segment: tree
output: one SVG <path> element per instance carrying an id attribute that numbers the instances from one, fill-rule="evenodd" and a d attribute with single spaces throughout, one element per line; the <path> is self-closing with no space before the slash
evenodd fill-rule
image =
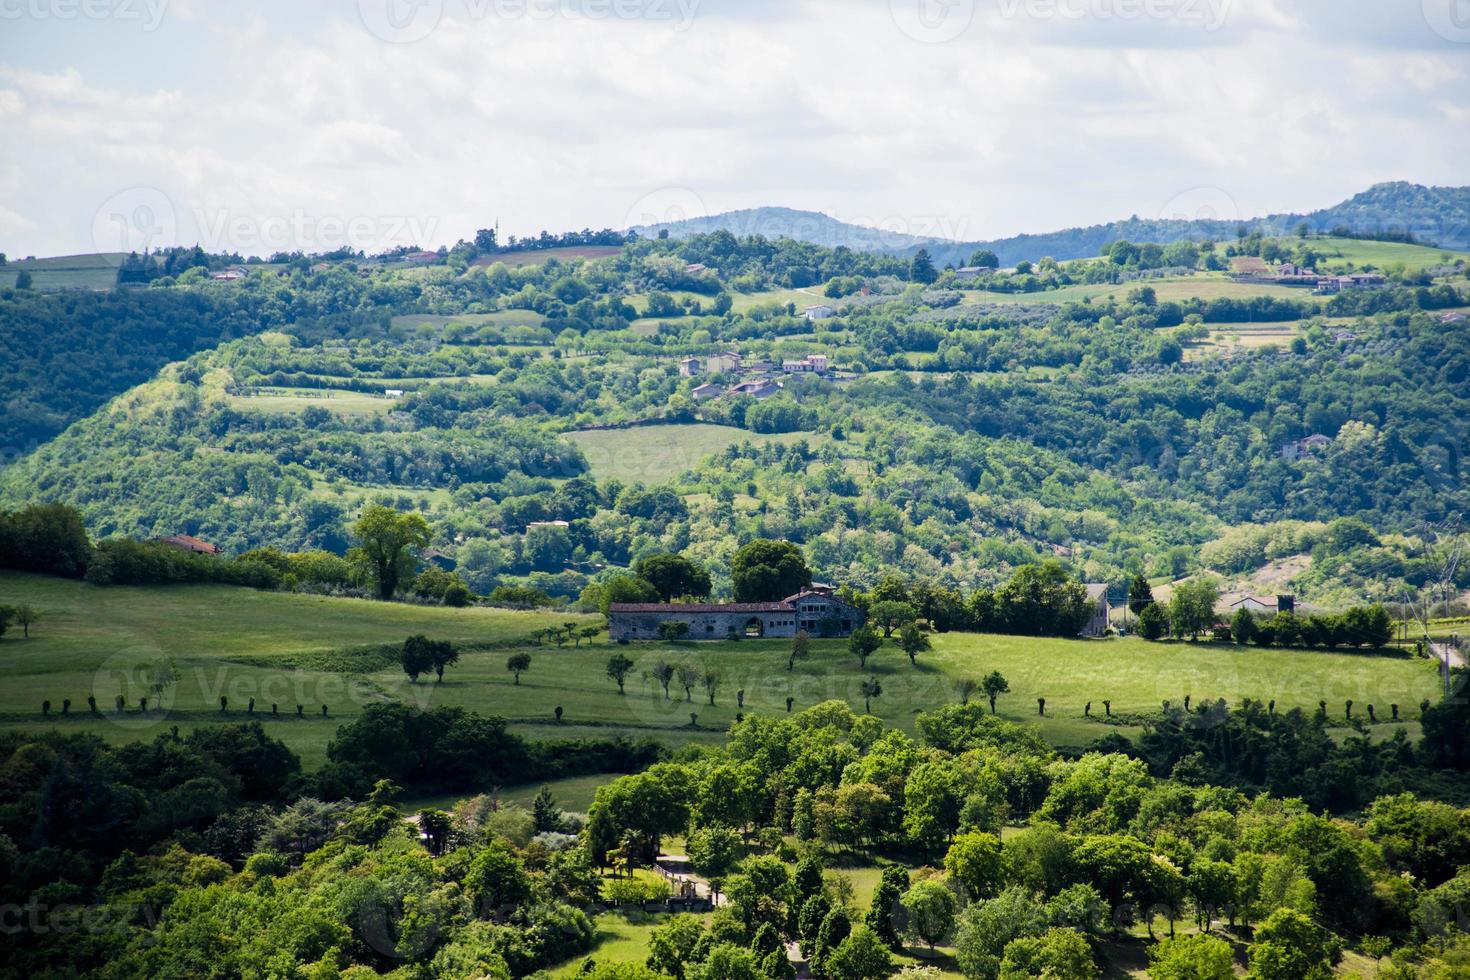
<path id="1" fill-rule="evenodd" d="M 33 288 L 33 278 L 32 273 L 28 270 L 22 270 L 17 273 L 14 285 L 15 289 L 21 291 L 29 290 Z"/>
<path id="2" fill-rule="evenodd" d="M 606 671 L 606 676 L 616 682 L 620 695 L 624 695 L 624 686 L 627 677 L 635 666 L 632 660 L 619 651 L 614 653 L 607 664 Z"/>
<path id="3" fill-rule="evenodd" d="M 879 886 L 874 892 L 865 922 L 888 948 L 897 951 L 901 949 L 901 941 L 895 925 L 896 916 L 902 908 L 901 900 L 909 885 L 908 871 L 900 865 L 889 865 L 884 867 Z"/>
<path id="4" fill-rule="evenodd" d="M 966 889 L 970 901 L 992 897 L 1003 881 L 1003 866 L 1000 840 L 993 834 L 973 832 L 958 836 L 950 846 L 945 858 L 945 870 Z"/>
<path id="5" fill-rule="evenodd" d="M 906 602 L 890 600 L 884 600 L 873 603 L 868 610 L 868 622 L 882 628 L 884 638 L 889 638 L 902 624 L 912 622 L 916 617 L 916 613 L 912 605 Z"/>
<path id="6" fill-rule="evenodd" d="M 670 685 L 676 674 L 675 666 L 665 661 L 658 661 L 651 669 L 650 674 L 662 687 L 665 699 L 670 700 L 669 690 Z"/>
<path id="7" fill-rule="evenodd" d="M 859 658 L 861 667 L 865 670 L 867 660 L 881 645 L 882 641 L 875 631 L 868 626 L 864 625 L 855 630 L 849 638 L 849 648 L 852 654 Z"/>
<path id="8" fill-rule="evenodd" d="M 998 671 L 994 671 L 982 681 L 982 687 L 987 697 L 992 715 L 996 714 L 996 707 L 997 699 L 1000 694 L 1009 693 L 1010 689 L 1006 678 Z"/>
<path id="9" fill-rule="evenodd" d="M 1176 584 L 1169 606 L 1169 619 L 1171 628 L 1176 636 L 1190 635 L 1192 639 L 1197 639 L 1199 634 L 1210 628 L 1216 622 L 1214 608 L 1219 599 L 1218 585 L 1212 580 L 1200 578 Z"/>
<path id="10" fill-rule="evenodd" d="M 1025 937 L 1014 940 L 1006 946 L 999 970 L 999 980 L 1030 980 L 1039 976 L 1050 980 L 1092 980 L 1100 975 L 1090 946 L 1085 937 L 1071 929 L 1052 929 L 1040 937 Z"/>
<path id="11" fill-rule="evenodd" d="M 938 275 L 933 262 L 927 250 L 921 248 L 915 254 L 910 262 L 909 281 L 926 285 L 937 281 Z"/>
<path id="12" fill-rule="evenodd" d="M 708 702 L 710 706 L 715 706 L 716 702 L 715 700 L 717 691 L 721 681 L 721 676 L 719 672 L 712 669 L 704 670 L 701 680 L 708 698 Z"/>
<path id="13" fill-rule="evenodd" d="M 695 665 L 686 663 L 678 666 L 678 674 L 680 686 L 686 691 L 686 702 L 692 702 L 692 690 L 703 682 L 703 671 Z"/>
<path id="14" fill-rule="evenodd" d="M 1146 577 L 1140 573 L 1134 577 L 1130 584 L 1128 594 L 1128 608 L 1136 616 L 1140 615 L 1145 607 L 1154 602 L 1152 588 Z"/>
<path id="15" fill-rule="evenodd" d="M 970 258 L 969 264 L 973 267 L 985 269 L 999 269 L 999 259 L 997 255 L 994 251 L 987 249 L 982 249 L 974 252 Z"/>
<path id="16" fill-rule="evenodd" d="M 793 595 L 810 586 L 812 578 L 804 556 L 799 547 L 787 541 L 755 540 L 741 548 L 732 559 L 731 568 L 735 601 L 741 603 L 777 601 Z"/>
<path id="17" fill-rule="evenodd" d="M 935 946 L 948 939 L 954 930 L 957 904 L 954 894 L 940 882 L 929 879 L 919 882 L 903 895 L 901 903 L 906 913 L 905 931 L 908 935 L 921 941 L 928 946 L 932 957 Z"/>
<path id="18" fill-rule="evenodd" d="M 689 622 L 677 620 L 668 620 L 658 623 L 657 633 L 661 641 L 673 643 L 684 640 L 690 635 L 691 629 Z"/>
<path id="19" fill-rule="evenodd" d="M 911 622 L 902 627 L 899 632 L 899 646 L 909 658 L 912 664 L 916 666 L 918 654 L 932 649 L 932 644 L 928 635 L 915 623 Z"/>
<path id="20" fill-rule="evenodd" d="M 823 975 L 833 980 L 886 980 L 892 971 L 893 966 L 891 954 L 880 938 L 868 926 L 859 925 L 826 956 L 822 965 Z"/>
<path id="21" fill-rule="evenodd" d="M 1153 980 L 1232 980 L 1235 976 L 1232 950 L 1228 942 L 1213 936 L 1193 935 L 1164 940 L 1149 950 L 1149 977 Z"/>
<path id="22" fill-rule="evenodd" d="M 352 532 L 357 544 L 349 556 L 364 568 L 374 583 L 380 599 L 389 600 L 398 592 L 401 583 L 412 573 L 417 561 L 418 551 L 429 544 L 430 532 L 427 523 L 420 514 L 402 514 L 386 506 L 374 505 L 367 508 L 355 524 Z"/>
<path id="23" fill-rule="evenodd" d="M 560 832 L 564 825 L 564 819 L 563 812 L 557 804 L 551 788 L 547 786 L 542 786 L 533 802 L 533 818 L 535 830 L 539 833 Z"/>
<path id="24" fill-rule="evenodd" d="M 1249 980 L 1328 980 L 1333 975 L 1329 964 L 1334 950 L 1327 933 L 1306 916 L 1294 909 L 1282 907 L 1276 910 L 1257 929 L 1249 953 Z"/>
<path id="25" fill-rule="evenodd" d="M 445 669 L 460 662 L 460 655 L 458 649 L 451 643 L 447 641 L 439 641 L 432 643 L 430 650 L 431 663 L 436 675 L 436 681 L 442 683 Z"/>
<path id="26" fill-rule="evenodd" d="M 1139 633 L 1145 640 L 1156 641 L 1162 638 L 1168 630 L 1169 619 L 1162 607 L 1156 602 L 1151 602 L 1140 613 L 1138 619 L 1138 627 Z"/>
<path id="27" fill-rule="evenodd" d="M 712 590 L 711 578 L 707 572 L 682 555 L 663 553 L 646 557 L 638 561 L 634 568 L 635 575 L 652 586 L 662 601 L 670 602 L 678 598 L 707 598 Z"/>
<path id="28" fill-rule="evenodd" d="M 434 669 L 433 641 L 422 635 L 417 635 L 406 639 L 400 652 L 400 663 L 403 670 L 409 677 L 412 683 L 416 683 L 419 676 Z"/>
<path id="29" fill-rule="evenodd" d="M 810 655 L 812 643 L 812 636 L 805 630 L 801 630 L 793 637 L 791 651 L 788 663 L 788 671 L 794 670 L 794 664 L 798 659 L 803 660 L 807 659 Z"/>
<path id="30" fill-rule="evenodd" d="M 531 654 L 524 652 L 511 654 L 506 663 L 507 671 L 513 673 L 516 686 L 520 684 L 521 675 L 531 669 L 532 661 Z"/>
<path id="31" fill-rule="evenodd" d="M 608 616 L 612 604 L 636 604 L 657 602 L 659 598 L 657 590 L 647 581 L 632 575 L 620 574 L 610 577 L 602 583 L 589 585 L 582 593 L 582 602 L 587 603 L 595 603 L 602 616 Z"/>
<path id="32" fill-rule="evenodd" d="M 1254 615 L 1248 610 L 1242 607 L 1233 616 L 1231 622 L 1231 637 L 1236 644 L 1243 645 L 1248 645 L 1255 637 L 1257 626 Z"/>
<path id="33" fill-rule="evenodd" d="M 692 867 L 699 874 L 711 879 L 727 877 L 735 868 L 743 851 L 743 841 L 738 831 L 722 825 L 716 825 L 695 830 L 689 836 L 687 846 Z"/>
<path id="34" fill-rule="evenodd" d="M 13 621 L 23 627 L 23 637 L 29 639 L 29 628 L 42 618 L 42 614 L 33 607 L 27 604 L 21 604 L 13 607 Z"/>

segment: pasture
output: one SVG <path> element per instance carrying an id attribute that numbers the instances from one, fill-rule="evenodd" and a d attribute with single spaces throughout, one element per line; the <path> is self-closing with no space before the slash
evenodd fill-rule
<path id="1" fill-rule="evenodd" d="M 472 265 L 488 267 L 500 263 L 512 268 L 535 265 L 541 265 L 552 259 L 565 262 L 575 259 L 585 259 L 592 260 L 604 258 L 618 254 L 621 249 L 617 246 L 570 246 L 550 249 L 530 249 L 478 257 Z"/>
<path id="2" fill-rule="evenodd" d="M 397 399 L 374 394 L 343 389 L 289 388 L 257 388 L 244 395 L 226 395 L 231 407 L 241 411 L 271 414 L 299 414 L 309 408 L 317 407 L 342 416 L 366 416 L 386 413 L 392 409 Z"/>
<path id="3" fill-rule="evenodd" d="M 862 681 L 875 676 L 884 688 L 871 710 L 889 724 L 912 731 L 917 713 L 957 700 L 955 682 L 1001 670 L 1012 688 L 998 703 L 1001 717 L 1031 724 L 1058 745 L 1082 746 L 1111 731 L 1129 734 L 1165 700 L 1251 697 L 1312 711 L 1322 699 L 1340 719 L 1344 700 L 1377 705 L 1382 720 L 1397 703 L 1406 723 L 1417 719 L 1419 701 L 1436 696 L 1436 668 L 1431 662 L 1356 654 L 1144 642 L 1135 638 L 1089 641 L 960 634 L 934 636 L 935 649 L 912 664 L 889 642 L 862 668 L 842 640 L 818 641 L 810 658 L 787 671 L 789 640 L 615 646 L 605 638 L 566 647 L 533 644 L 532 632 L 561 621 L 596 622 L 576 615 L 425 607 L 203 586 L 102 589 L 73 581 L 0 573 L 0 604 L 29 603 L 45 614 L 28 641 L 12 630 L 0 643 L 0 726 L 95 732 L 112 742 L 151 737 L 175 724 L 183 728 L 245 718 L 249 698 L 257 698 L 255 718 L 317 766 L 336 727 L 374 702 L 397 700 L 426 707 L 453 705 L 504 717 L 529 738 L 651 736 L 672 743 L 718 741 L 739 711 L 784 714 L 788 696 L 797 710 L 834 698 L 863 709 Z M 455 641 L 464 653 L 440 685 L 428 677 L 413 685 L 397 666 L 389 647 L 416 633 Z M 140 714 L 136 700 L 148 693 L 142 677 L 154 663 L 172 661 L 179 679 L 163 698 L 168 710 Z M 677 678 L 666 693 L 650 674 L 660 661 L 718 676 L 713 698 L 700 680 L 686 690 Z M 635 661 L 621 695 L 604 670 L 614 649 Z M 509 650 L 530 651 L 533 664 L 517 684 L 505 665 Z M 116 693 L 124 693 L 130 708 L 119 717 L 111 710 Z M 88 715 L 87 695 L 98 697 L 100 716 Z M 71 698 L 71 715 L 60 718 L 62 698 Z M 53 712 L 43 718 L 41 702 L 50 699 Z M 1386 722 L 1375 729 L 1384 738 L 1393 730 Z M 280 717 L 269 716 L 270 703 L 280 704 Z M 1037 699 L 1045 697 L 1046 716 L 1039 716 Z M 1117 718 L 1106 720 L 1105 699 Z"/>
<path id="4" fill-rule="evenodd" d="M 1350 264 L 1359 268 L 1369 265 L 1379 269 L 1386 269 L 1402 264 L 1407 271 L 1416 273 L 1426 268 L 1452 264 L 1457 260 L 1470 260 L 1470 253 L 1455 251 L 1428 246 L 1329 237 L 1311 239 L 1305 244 L 1325 259 L 1327 269 L 1341 269 Z"/>
<path id="5" fill-rule="evenodd" d="M 827 436 L 803 432 L 774 435 L 759 434 L 731 427 L 705 424 L 677 424 L 620 429 L 571 432 L 564 436 L 583 452 L 597 480 L 617 479 L 625 483 L 641 482 L 650 485 L 665 482 L 694 466 L 706 457 L 747 441 L 757 445 L 774 442 L 784 444 L 805 440 L 815 445 L 824 441 Z"/>
<path id="6" fill-rule="evenodd" d="M 1058 304 L 1076 301 L 1125 300 L 1130 292 L 1144 286 L 1153 287 L 1159 302 L 1179 302 L 1190 299 L 1210 300 L 1266 297 L 1310 301 L 1321 301 L 1311 290 L 1277 285 L 1233 282 L 1223 274 L 1206 274 L 1155 279 L 1119 284 L 1075 285 L 1049 291 L 1029 293 L 1003 293 L 968 289 L 964 294 L 966 303 L 984 302 L 1008 304 Z"/>
<path id="7" fill-rule="evenodd" d="M 105 290 L 115 287 L 117 271 L 126 256 L 122 253 L 93 253 L 86 254 L 27 259 L 12 259 L 0 268 L 0 288 L 11 288 L 21 270 L 32 273 L 34 289 L 43 291 L 69 289 Z"/>

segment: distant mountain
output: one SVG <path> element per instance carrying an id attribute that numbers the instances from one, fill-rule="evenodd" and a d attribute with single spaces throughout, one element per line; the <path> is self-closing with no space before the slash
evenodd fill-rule
<path id="1" fill-rule="evenodd" d="M 842 222 L 821 213 L 783 208 L 760 208 L 637 228 L 639 234 L 649 238 L 666 229 L 675 238 L 721 230 L 740 236 L 759 234 L 769 238 L 785 237 L 832 247 L 841 245 L 860 250 L 909 255 L 924 247 L 938 265 L 963 265 L 979 249 L 994 250 L 1003 266 L 1047 256 L 1062 260 L 1097 256 L 1108 243 L 1121 239 L 1164 244 L 1183 239 L 1232 240 L 1240 227 L 1275 235 L 1291 234 L 1304 222 L 1321 234 L 1343 226 L 1358 236 L 1411 233 L 1417 241 L 1446 248 L 1470 249 L 1470 187 L 1430 187 L 1404 182 L 1381 183 L 1336 206 L 1307 213 L 1288 213 L 1247 220 L 1193 220 L 1133 217 L 1111 223 L 987 241 L 955 242 L 891 232 Z"/>
<path id="2" fill-rule="evenodd" d="M 919 236 L 844 222 L 822 213 L 779 207 L 762 207 L 679 221 L 639 226 L 630 229 L 645 238 L 656 237 L 666 229 L 673 239 L 725 230 L 738 237 L 759 235 L 769 239 L 786 238 L 833 248 L 843 246 L 862 251 L 895 252 L 937 244 L 952 244 L 942 239 Z"/>

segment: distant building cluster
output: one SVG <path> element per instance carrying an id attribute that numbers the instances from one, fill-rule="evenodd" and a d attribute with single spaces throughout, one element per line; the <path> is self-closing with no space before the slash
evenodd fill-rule
<path id="1" fill-rule="evenodd" d="M 709 401 L 729 396 L 745 396 L 761 399 L 772 397 L 784 390 L 784 384 L 779 379 L 785 375 L 809 374 L 826 376 L 831 370 L 830 358 L 824 354 L 811 354 L 799 359 L 784 359 L 779 366 L 770 361 L 747 359 L 735 351 L 708 356 L 703 362 L 694 356 L 679 361 L 679 373 L 685 377 L 697 377 L 703 374 L 741 377 L 740 382 L 727 386 L 712 382 L 701 384 L 692 390 L 691 395 L 695 401 Z"/>
<path id="2" fill-rule="evenodd" d="M 1274 268 L 1258 257 L 1245 256 L 1233 259 L 1231 277 L 1238 282 L 1277 285 L 1313 289 L 1318 295 L 1329 295 L 1356 289 L 1376 289 L 1386 287 L 1386 277 L 1377 273 L 1360 273 L 1344 275 L 1324 275 L 1291 263 L 1284 263 Z"/>

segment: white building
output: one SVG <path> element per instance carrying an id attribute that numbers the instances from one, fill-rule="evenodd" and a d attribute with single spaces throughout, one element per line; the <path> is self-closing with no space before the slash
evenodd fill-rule
<path id="1" fill-rule="evenodd" d="M 830 305 L 822 304 L 807 307 L 803 314 L 807 320 L 813 322 L 830 318 L 836 315 L 836 309 Z"/>

